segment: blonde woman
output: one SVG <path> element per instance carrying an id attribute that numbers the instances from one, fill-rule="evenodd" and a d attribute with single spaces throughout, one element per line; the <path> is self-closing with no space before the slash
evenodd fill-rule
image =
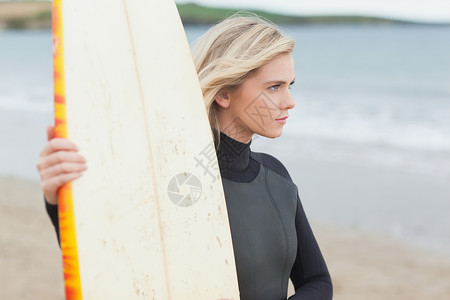
<path id="1" fill-rule="evenodd" d="M 252 152 L 249 147 L 254 134 L 272 138 L 280 137 L 288 115 L 288 111 L 296 105 L 289 92 L 295 78 L 292 54 L 294 41 L 283 35 L 276 26 L 257 17 L 234 16 L 214 26 L 199 39 L 192 50 L 215 142 L 226 200 L 232 236 L 241 299 L 286 299 L 289 278 L 293 282 L 296 294 L 288 299 L 332 299 L 332 283 L 324 260 L 306 217 L 299 198 L 297 188 L 283 164 L 268 154 Z M 48 127 L 49 142 L 42 152 L 38 167 L 46 200 L 47 210 L 58 232 L 57 211 L 57 189 L 63 184 L 79 177 L 86 168 L 85 160 L 72 142 L 62 139 L 53 139 L 53 127 Z"/>

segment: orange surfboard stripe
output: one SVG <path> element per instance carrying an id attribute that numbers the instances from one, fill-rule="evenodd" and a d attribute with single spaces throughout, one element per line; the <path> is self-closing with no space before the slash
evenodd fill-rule
<path id="1" fill-rule="evenodd" d="M 59 189 L 58 196 L 58 208 L 63 266 L 65 285 L 66 300 L 77 300 L 82 299 L 80 276 L 79 269 L 75 223 L 72 192 L 72 186 L 69 182 Z M 54 76 L 54 94 L 55 116 L 55 137 L 64 138 L 68 138 L 66 111 L 64 67 L 64 58 L 62 12 L 62 0 L 54 0 L 52 10 L 53 48 Z"/>

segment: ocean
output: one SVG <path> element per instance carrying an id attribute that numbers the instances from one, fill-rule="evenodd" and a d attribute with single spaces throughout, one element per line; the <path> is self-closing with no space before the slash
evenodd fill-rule
<path id="1" fill-rule="evenodd" d="M 430 181 L 433 190 L 420 196 L 421 205 L 414 205 L 405 193 L 396 193 L 400 198 L 368 199 L 365 206 L 363 198 L 358 202 L 342 199 L 324 199 L 304 203 L 311 218 L 347 226 L 372 230 L 400 238 L 424 247 L 450 253 L 450 222 L 447 216 L 450 211 L 450 185 L 433 186 L 433 182 L 450 182 L 450 27 L 428 26 L 381 26 L 365 25 L 357 26 L 344 25 L 340 26 L 286 26 L 283 30 L 297 41 L 294 53 L 296 80 L 292 93 L 297 104 L 291 113 L 279 142 L 256 136 L 252 143 L 252 150 L 273 153 L 285 163 L 295 181 L 305 177 L 296 161 L 314 162 L 319 161 L 326 166 L 345 166 L 349 172 L 367 169 L 400 174 L 391 180 L 394 189 L 396 178 L 417 175 Z M 2 141 L 0 148 L 0 175 L 35 180 L 39 178 L 35 167 L 39 154 L 46 141 L 45 126 L 52 123 L 52 42 L 50 30 L 37 31 L 0 31 L 0 130 Z M 208 28 L 203 26 L 186 27 L 188 39 L 191 43 Z M 407 216 L 397 213 L 403 207 L 408 212 Z M 365 178 L 357 186 L 364 186 Z M 314 194 L 305 192 L 311 198 Z M 321 171 L 328 172 L 326 167 Z"/>

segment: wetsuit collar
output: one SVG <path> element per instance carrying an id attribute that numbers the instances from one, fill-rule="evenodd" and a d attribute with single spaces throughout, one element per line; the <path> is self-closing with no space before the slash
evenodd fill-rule
<path id="1" fill-rule="evenodd" d="M 251 141 L 246 144 L 238 141 L 228 136 L 222 132 L 220 132 L 220 142 L 217 154 L 219 165 L 221 171 L 227 170 L 240 171 L 247 169 L 250 159 L 250 147 Z"/>

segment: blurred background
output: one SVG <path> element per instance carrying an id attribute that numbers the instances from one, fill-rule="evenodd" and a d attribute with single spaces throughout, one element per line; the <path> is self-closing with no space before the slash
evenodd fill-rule
<path id="1" fill-rule="evenodd" d="M 207 0 L 203 1 L 176 1 L 190 44 L 213 24 L 238 11 L 252 11 L 280 25 L 287 35 L 295 39 L 296 83 L 291 90 L 297 105 L 290 113 L 282 137 L 274 140 L 255 136 L 251 147 L 253 151 L 270 153 L 283 162 L 299 189 L 301 198 L 327 262 L 334 281 L 336 299 L 450 299 L 450 130 L 450 2 L 446 0 L 335 1 L 331 0 L 278 1 L 254 0 Z M 62 299 L 62 278 L 59 251 L 52 227 L 46 216 L 35 167 L 40 152 L 46 141 L 45 126 L 53 123 L 53 102 L 51 15 L 51 1 L 0 1 L 0 216 L 0 280 L 5 284 L 0 293 L 1 299 Z"/>

